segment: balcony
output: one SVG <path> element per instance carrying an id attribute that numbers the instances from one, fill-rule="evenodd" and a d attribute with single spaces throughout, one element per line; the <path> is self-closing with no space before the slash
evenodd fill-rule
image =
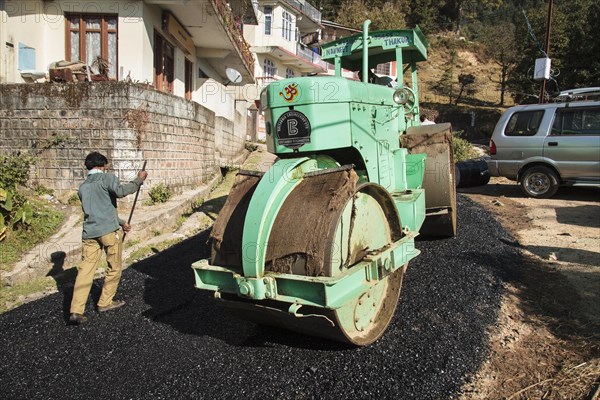
<path id="1" fill-rule="evenodd" d="M 303 12 L 303 13 L 314 21 L 320 24 L 321 22 L 321 12 L 304 0 L 283 0 L 292 6 L 297 9 Z"/>
<path id="2" fill-rule="evenodd" d="M 326 64 L 321 60 L 319 55 L 312 52 L 307 48 L 303 49 L 303 55 L 299 54 L 298 51 L 292 52 L 281 47 L 275 46 L 253 46 L 252 49 L 256 54 L 263 55 L 268 55 L 272 60 L 276 60 L 285 66 L 293 68 L 299 71 L 303 74 L 321 73 L 326 71 Z"/>
<path id="3" fill-rule="evenodd" d="M 296 15 L 296 25 L 302 33 L 317 31 L 324 28 L 321 24 L 321 12 L 312 6 L 305 0 L 280 0 L 282 4 L 286 5 L 294 11 Z"/>
<path id="4" fill-rule="evenodd" d="M 326 62 L 322 61 L 320 55 L 301 43 L 297 43 L 297 55 L 303 58 L 311 63 L 321 67 L 324 69 L 327 69 Z"/>
<path id="5" fill-rule="evenodd" d="M 250 46 L 243 37 L 242 24 L 242 17 L 233 13 L 229 3 L 225 0 L 212 0 L 213 4 L 218 11 L 218 15 L 221 17 L 224 26 L 227 30 L 233 41 L 236 44 L 242 58 L 250 71 L 254 72 L 254 59 L 250 50 Z"/>
<path id="6" fill-rule="evenodd" d="M 252 23 L 256 22 L 255 10 L 250 0 L 233 0 L 229 3 L 225 0 L 145 0 L 146 3 L 157 6 L 173 15 L 177 21 L 191 38 L 185 47 L 187 53 L 194 53 L 197 57 L 206 61 L 212 71 L 206 72 L 210 77 L 221 80 L 226 81 L 225 69 L 229 67 L 237 70 L 241 73 L 243 83 L 254 83 L 254 59 L 249 46 L 242 34 L 242 23 Z"/>

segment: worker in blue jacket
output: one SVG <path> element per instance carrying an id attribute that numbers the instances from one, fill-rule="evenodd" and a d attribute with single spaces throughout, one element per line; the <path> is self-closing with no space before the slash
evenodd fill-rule
<path id="1" fill-rule="evenodd" d="M 81 201 L 84 216 L 82 237 L 83 245 L 83 257 L 82 262 L 78 269 L 70 310 L 70 323 L 75 324 L 85 323 L 88 319 L 84 315 L 85 307 L 93 281 L 97 265 L 103 250 L 106 254 L 108 268 L 101 295 L 97 305 L 99 312 L 104 312 L 123 306 L 126 302 L 114 300 L 121 277 L 122 271 L 122 246 L 123 232 L 127 232 L 131 229 L 130 225 L 118 217 L 116 199 L 135 193 L 147 177 L 147 171 L 140 171 L 134 180 L 126 184 L 120 184 L 118 177 L 111 173 L 106 172 L 108 163 L 107 157 L 98 152 L 92 152 L 85 158 L 85 166 L 89 172 L 87 178 L 79 188 L 78 195 Z"/>

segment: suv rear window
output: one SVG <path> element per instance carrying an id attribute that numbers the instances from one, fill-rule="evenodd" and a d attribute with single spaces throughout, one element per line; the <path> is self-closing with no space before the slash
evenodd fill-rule
<path id="1" fill-rule="evenodd" d="M 571 109 L 557 110 L 552 129 L 552 135 L 600 135 L 600 108 L 579 108 L 577 109 Z"/>
<path id="2" fill-rule="evenodd" d="M 542 109 L 537 111 L 532 111 L 518 112 L 512 115 L 506 126 L 504 133 L 507 136 L 532 136 L 536 134 L 540 125 L 544 112 Z"/>

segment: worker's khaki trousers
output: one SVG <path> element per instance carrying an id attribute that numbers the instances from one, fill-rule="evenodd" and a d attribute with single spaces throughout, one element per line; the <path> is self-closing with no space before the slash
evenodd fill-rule
<path id="1" fill-rule="evenodd" d="M 83 240 L 83 259 L 81 264 L 78 268 L 78 273 L 76 278 L 70 312 L 73 313 L 83 314 L 85 310 L 85 306 L 92 286 L 97 264 L 102 254 L 102 248 L 106 252 L 108 268 L 103 287 L 101 296 L 98 302 L 98 307 L 108 306 L 112 301 L 116 293 L 122 273 L 122 232 L 120 229 L 116 231 L 97 238 Z"/>

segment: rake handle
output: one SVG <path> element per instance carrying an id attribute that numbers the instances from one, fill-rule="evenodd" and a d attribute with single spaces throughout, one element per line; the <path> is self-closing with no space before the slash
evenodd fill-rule
<path id="1" fill-rule="evenodd" d="M 131 222 L 132 218 L 138 198 L 141 187 L 141 185 L 137 189 L 136 193 L 131 211 L 130 212 L 127 223 L 129 225 Z M 146 159 L 143 164 L 142 171 L 145 171 L 147 163 Z M 127 233 L 125 231 L 123 234 L 123 242 Z"/>

